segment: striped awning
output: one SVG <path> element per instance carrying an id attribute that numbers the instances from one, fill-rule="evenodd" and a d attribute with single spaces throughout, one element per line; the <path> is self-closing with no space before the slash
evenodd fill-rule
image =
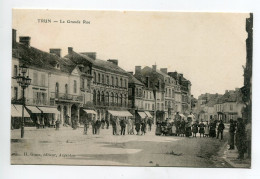
<path id="1" fill-rule="evenodd" d="M 27 109 L 31 111 L 31 113 L 41 113 L 41 109 L 40 111 L 36 106 L 26 106 Z"/>
<path id="2" fill-rule="evenodd" d="M 98 114 L 93 110 L 87 109 L 83 109 L 86 113 L 91 114 Z"/>
<path id="3" fill-rule="evenodd" d="M 22 105 L 11 105 L 11 116 L 14 117 L 22 117 Z M 30 117 L 29 113 L 25 110 L 27 109 L 24 109 L 24 117 Z"/>
<path id="4" fill-rule="evenodd" d="M 38 107 L 43 113 L 50 114 L 58 114 L 59 112 L 56 107 Z"/>
<path id="5" fill-rule="evenodd" d="M 152 118 L 153 116 L 149 113 L 151 112 L 145 111 L 145 113 L 148 117 Z"/>
<path id="6" fill-rule="evenodd" d="M 114 116 L 123 117 L 129 117 L 134 116 L 128 111 L 116 111 L 108 110 L 109 113 Z"/>
<path id="7" fill-rule="evenodd" d="M 146 116 L 145 112 L 138 112 L 138 113 L 141 118 L 145 118 L 147 115 Z"/>

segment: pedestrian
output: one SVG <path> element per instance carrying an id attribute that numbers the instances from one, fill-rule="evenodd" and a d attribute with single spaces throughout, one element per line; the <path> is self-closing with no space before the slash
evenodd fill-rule
<path id="1" fill-rule="evenodd" d="M 217 132 L 218 130 L 217 135 L 217 140 L 219 137 L 219 133 L 221 136 L 221 140 L 223 140 L 223 132 L 225 128 L 224 124 L 222 120 L 220 120 L 220 124 L 218 125 Z"/>
<path id="2" fill-rule="evenodd" d="M 141 135 L 145 135 L 146 131 L 146 119 L 142 119 L 144 120 L 141 120 L 141 133 L 142 131 Z"/>
<path id="3" fill-rule="evenodd" d="M 116 117 L 116 122 L 115 120 L 116 124 L 116 135 L 119 135 L 120 131 L 120 121 L 119 117 Z"/>
<path id="4" fill-rule="evenodd" d="M 125 131 L 126 125 L 125 119 L 121 119 L 120 123 L 121 129 L 121 135 L 125 135 Z"/>
<path id="5" fill-rule="evenodd" d="M 205 130 L 205 137 L 209 137 L 209 131 L 210 127 L 208 123 L 208 121 L 206 121 Z"/>
<path id="6" fill-rule="evenodd" d="M 36 126 L 38 130 L 40 127 L 40 119 L 39 118 L 41 117 L 37 116 L 36 117 Z"/>
<path id="7" fill-rule="evenodd" d="M 185 131 L 186 127 L 186 123 L 184 119 L 181 119 L 180 128 L 180 136 L 183 137 L 184 137 L 184 136 L 186 132 Z"/>
<path id="8" fill-rule="evenodd" d="M 97 132 L 96 131 L 96 118 L 94 116 L 93 119 L 91 123 L 92 127 L 92 133 L 94 136 Z"/>
<path id="9" fill-rule="evenodd" d="M 116 123 L 114 118 L 111 118 L 112 130 L 113 135 L 116 135 L 117 134 L 116 129 Z"/>
<path id="10" fill-rule="evenodd" d="M 60 125 L 59 127 L 60 124 L 60 121 L 58 120 L 57 119 L 55 123 L 56 125 L 56 130 L 59 130 Z"/>
<path id="11" fill-rule="evenodd" d="M 179 120 L 175 119 L 176 135 L 179 136 L 181 135 L 181 121 L 182 120 L 178 119 Z"/>
<path id="12" fill-rule="evenodd" d="M 192 126 L 192 129 L 193 137 L 196 137 L 196 135 L 198 132 L 198 125 L 196 121 Z"/>
<path id="13" fill-rule="evenodd" d="M 96 134 L 99 135 L 100 134 L 101 122 L 99 119 L 96 121 L 95 128 L 96 126 Z"/>
<path id="14" fill-rule="evenodd" d="M 104 117 L 103 119 L 102 117 L 101 124 L 102 129 L 104 129 L 105 123 Z"/>
<path id="15" fill-rule="evenodd" d="M 216 122 L 215 121 L 211 121 L 210 123 L 210 127 L 209 136 L 213 138 L 217 137 L 216 136 Z"/>
<path id="16" fill-rule="evenodd" d="M 109 121 L 107 117 L 105 120 L 106 125 L 106 129 L 109 129 Z"/>
<path id="17" fill-rule="evenodd" d="M 134 131 L 135 124 L 134 123 L 135 120 L 133 119 L 131 119 L 131 129 L 130 134 L 133 135 L 135 134 Z"/>
<path id="18" fill-rule="evenodd" d="M 131 118 L 128 118 L 127 121 L 127 132 L 129 136 L 131 134 L 132 124 Z"/>
<path id="19" fill-rule="evenodd" d="M 151 118 L 149 118 L 147 122 L 148 124 L 149 130 L 150 132 L 152 128 L 152 124 L 153 122 Z"/>
<path id="20" fill-rule="evenodd" d="M 84 135 L 87 135 L 87 133 L 89 126 L 89 121 L 90 120 L 86 119 L 84 121 Z"/>
<path id="21" fill-rule="evenodd" d="M 205 125 L 201 119 L 201 123 L 199 125 L 199 129 L 200 137 L 201 139 L 201 134 L 204 138 L 205 128 L 204 130 L 205 126 Z"/>
<path id="22" fill-rule="evenodd" d="M 171 131 L 172 135 L 177 136 L 176 123 L 176 121 L 173 121 L 171 125 L 172 127 Z"/>
<path id="23" fill-rule="evenodd" d="M 192 124 L 191 126 L 192 119 L 190 118 L 189 117 L 187 123 L 186 121 L 185 129 L 185 133 L 186 137 L 190 137 L 192 132 L 191 133 L 191 128 Z"/>
<path id="24" fill-rule="evenodd" d="M 229 142 L 228 140 L 229 144 L 229 149 L 227 150 L 234 150 L 234 140 L 235 136 L 236 126 L 233 120 L 234 119 L 230 119 L 229 135 Z"/>
<path id="25" fill-rule="evenodd" d="M 139 119 L 136 119 L 135 127 L 137 134 L 135 135 L 140 135 L 140 131 L 141 123 Z"/>
<path id="26" fill-rule="evenodd" d="M 237 128 L 235 137 L 236 145 L 239 154 L 237 159 L 243 160 L 244 158 L 244 154 L 247 150 L 246 137 L 245 129 L 245 125 L 242 118 L 238 118 L 237 121 Z"/>

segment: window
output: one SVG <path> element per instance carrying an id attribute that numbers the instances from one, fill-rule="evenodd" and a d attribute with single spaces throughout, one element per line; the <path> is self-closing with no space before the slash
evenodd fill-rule
<path id="1" fill-rule="evenodd" d="M 69 85 L 65 84 L 65 94 L 68 94 L 68 86 Z"/>
<path id="2" fill-rule="evenodd" d="M 112 86 L 114 86 L 114 77 L 112 75 L 111 80 Z"/>
<path id="3" fill-rule="evenodd" d="M 45 74 L 41 74 L 41 86 L 45 86 Z"/>
<path id="4" fill-rule="evenodd" d="M 118 88 L 118 78 L 116 76 L 116 85 Z"/>
<path id="5" fill-rule="evenodd" d="M 12 75 L 17 76 L 18 76 L 18 69 L 17 65 L 14 65 L 14 74 Z"/>
<path id="6" fill-rule="evenodd" d="M 33 83 L 34 85 L 38 85 L 38 74 L 39 73 L 35 72 L 33 74 Z"/>
<path id="7" fill-rule="evenodd" d="M 102 84 L 106 83 L 105 82 L 104 75 L 102 75 Z"/>
<path id="8" fill-rule="evenodd" d="M 59 83 L 57 82 L 55 86 L 56 99 L 58 97 L 59 89 Z"/>
<path id="9" fill-rule="evenodd" d="M 233 108 L 233 104 L 230 104 L 230 109 L 232 112 Z"/>
<path id="10" fill-rule="evenodd" d="M 98 80 L 99 84 L 101 81 L 101 77 L 99 73 L 98 74 Z"/>
<path id="11" fill-rule="evenodd" d="M 77 93 L 77 83 L 75 79 L 74 82 L 74 93 Z"/>
<path id="12" fill-rule="evenodd" d="M 114 103 L 114 95 L 115 94 L 111 93 L 111 102 Z"/>
<path id="13" fill-rule="evenodd" d="M 122 97 L 123 98 L 121 93 L 119 97 L 120 99 L 120 104 L 122 107 L 123 101 Z"/>
<path id="14" fill-rule="evenodd" d="M 127 88 L 127 80 L 125 78 L 124 82 L 125 80 L 125 86 L 123 87 Z"/>
<path id="15" fill-rule="evenodd" d="M 96 72 L 94 72 L 94 82 L 96 82 Z"/>
<path id="16" fill-rule="evenodd" d="M 14 87 L 14 99 L 17 100 L 18 98 L 18 88 L 16 87 Z"/>
<path id="17" fill-rule="evenodd" d="M 154 108 L 154 104 L 152 104 L 152 110 L 156 109 Z"/>
<path id="18" fill-rule="evenodd" d="M 150 91 L 150 99 L 152 99 L 152 96 Z"/>
<path id="19" fill-rule="evenodd" d="M 98 90 L 97 95 L 97 104 L 100 104 L 100 92 Z"/>
<path id="20" fill-rule="evenodd" d="M 81 88 L 85 89 L 83 88 L 85 88 L 85 83 L 84 78 L 81 78 Z"/>
<path id="21" fill-rule="evenodd" d="M 109 85 L 109 76 L 107 75 L 106 77 L 107 81 L 107 85 Z"/>
<path id="22" fill-rule="evenodd" d="M 95 106 L 96 104 L 96 91 L 94 89 L 93 94 L 93 102 Z"/>
<path id="23" fill-rule="evenodd" d="M 120 77 L 120 87 L 123 87 L 122 77 L 121 79 Z"/>
<path id="24" fill-rule="evenodd" d="M 148 104 L 148 110 L 150 110 L 150 104 Z"/>

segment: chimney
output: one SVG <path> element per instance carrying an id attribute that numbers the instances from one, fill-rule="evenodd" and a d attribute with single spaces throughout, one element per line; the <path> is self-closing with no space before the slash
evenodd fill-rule
<path id="1" fill-rule="evenodd" d="M 118 66 L 118 60 L 116 59 L 111 59 L 107 60 L 107 61 L 112 63 L 117 66 Z"/>
<path id="2" fill-rule="evenodd" d="M 149 89 L 150 87 L 150 83 L 149 76 L 146 76 L 146 84 Z"/>
<path id="3" fill-rule="evenodd" d="M 167 74 L 167 68 L 161 68 L 160 71 L 166 74 Z"/>
<path id="4" fill-rule="evenodd" d="M 127 73 L 131 74 L 129 75 L 133 75 L 133 72 L 132 71 Z"/>
<path id="5" fill-rule="evenodd" d="M 31 37 L 27 36 L 20 36 L 19 38 L 19 42 L 27 46 L 30 46 L 30 43 Z"/>
<path id="6" fill-rule="evenodd" d="M 95 60 L 96 60 L 96 52 L 84 52 L 80 54 L 86 55 L 91 58 Z"/>
<path id="7" fill-rule="evenodd" d="M 15 48 L 16 42 L 16 30 L 14 29 L 12 29 L 12 48 Z"/>
<path id="8" fill-rule="evenodd" d="M 225 89 L 225 93 L 228 93 L 230 91 L 226 90 Z"/>
<path id="9" fill-rule="evenodd" d="M 57 48 L 51 48 L 50 51 L 51 54 L 54 54 L 58 56 L 59 57 L 61 57 L 61 49 Z"/>
<path id="10" fill-rule="evenodd" d="M 71 54 L 73 51 L 73 47 L 68 47 L 68 54 Z"/>
<path id="11" fill-rule="evenodd" d="M 154 71 L 156 71 L 157 65 L 152 65 L 153 72 Z"/>
<path id="12" fill-rule="evenodd" d="M 135 66 L 135 74 L 140 74 L 141 72 L 141 66 Z"/>

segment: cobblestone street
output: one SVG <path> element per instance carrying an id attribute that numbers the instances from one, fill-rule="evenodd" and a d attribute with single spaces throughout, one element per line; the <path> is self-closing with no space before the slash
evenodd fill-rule
<path id="1" fill-rule="evenodd" d="M 69 127 L 64 127 L 57 131 L 53 128 L 40 129 L 30 128 L 26 127 L 25 130 L 25 138 L 20 140 L 20 130 L 16 129 L 11 131 L 11 163 L 16 164 L 35 164 L 88 165 L 116 165 L 139 166 L 171 166 L 206 167 L 231 167 L 227 163 L 222 160 L 218 152 L 225 143 L 225 141 L 220 141 L 216 139 L 206 138 L 191 138 L 167 136 L 154 136 L 154 128 L 144 136 L 133 135 L 117 136 L 112 136 L 112 129 L 101 129 L 100 135 L 92 135 L 90 131 L 88 135 L 83 135 L 83 128 L 78 128 L 77 130 L 73 130 Z"/>

